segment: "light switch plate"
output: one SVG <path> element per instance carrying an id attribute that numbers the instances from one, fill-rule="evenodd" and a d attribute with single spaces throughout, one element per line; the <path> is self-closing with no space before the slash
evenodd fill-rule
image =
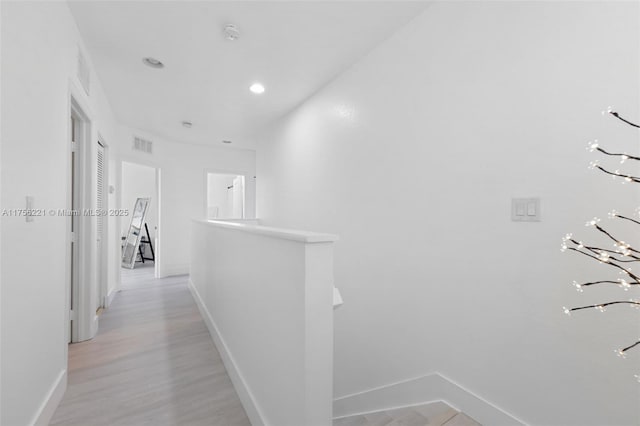
<path id="1" fill-rule="evenodd" d="M 540 213 L 540 198 L 512 198 L 512 208 L 511 217 L 512 221 L 521 222 L 537 222 L 541 220 Z"/>

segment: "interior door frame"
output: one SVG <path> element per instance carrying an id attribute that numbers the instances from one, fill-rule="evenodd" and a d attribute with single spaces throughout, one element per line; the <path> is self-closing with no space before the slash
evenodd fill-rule
<path id="1" fill-rule="evenodd" d="M 117 177 L 118 181 L 118 204 L 122 210 L 128 209 L 131 213 L 131 206 L 124 206 L 122 196 L 124 183 L 122 178 L 123 174 L 123 164 L 126 163 L 150 168 L 154 170 L 155 176 L 155 182 L 154 195 L 151 200 L 151 208 L 155 209 L 157 220 L 157 229 L 153 229 L 154 239 L 154 277 L 159 278 L 163 277 L 162 263 L 163 259 L 162 243 L 163 239 L 162 234 L 162 201 L 161 197 L 162 191 L 162 186 L 161 182 L 162 170 L 158 165 L 143 161 L 137 158 L 122 157 L 119 162 L 118 175 Z M 122 228 L 122 220 L 130 220 L 129 216 L 124 217 L 118 217 L 117 231 L 118 235 L 117 241 L 120 243 Z M 121 284 L 121 275 L 122 269 L 121 265 L 122 253 L 120 246 L 118 244 L 120 257 L 118 263 L 118 268 Z"/>
<path id="2" fill-rule="evenodd" d="M 70 81 L 68 99 L 69 103 L 68 114 L 69 127 L 67 140 L 68 144 L 67 167 L 67 210 L 71 210 L 72 188 L 77 188 L 77 197 L 76 210 L 67 215 L 71 220 L 67 220 L 66 257 L 66 275 L 65 316 L 66 342 L 78 342 L 94 338 L 98 328 L 98 317 L 96 313 L 94 299 L 98 297 L 91 284 L 96 282 L 96 217 L 86 213 L 95 207 L 96 186 L 95 165 L 92 160 L 95 154 L 93 115 L 83 90 L 75 82 Z M 78 165 L 75 175 L 75 185 L 72 186 L 71 160 L 73 148 L 71 141 L 72 136 L 71 121 L 72 115 L 78 119 L 79 126 L 75 151 L 75 158 Z M 77 218 L 75 233 L 73 237 L 71 223 L 73 217 Z M 76 250 L 71 250 L 72 237 Z M 71 304 L 70 296 L 74 299 Z"/>

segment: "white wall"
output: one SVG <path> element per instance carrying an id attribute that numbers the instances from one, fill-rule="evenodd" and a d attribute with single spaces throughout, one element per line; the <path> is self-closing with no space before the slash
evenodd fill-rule
<path id="1" fill-rule="evenodd" d="M 2 159 L 1 155 L 2 145 L 0 142 L 0 209 L 3 209 L 2 194 Z M 0 319 L 3 318 L 2 313 L 2 304 L 3 306 L 2 297 L 2 262 L 0 261 Z M 0 378 L 0 419 L 3 419 L 3 398 L 2 396 L 3 392 L 1 384 L 1 377 Z M 2 351 L 1 349 L 2 343 L 0 343 L 0 368 L 2 368 Z M 0 342 L 3 342 L 3 331 L 1 326 L 0 329 Z M 2 22 L 2 6 L 0 3 L 0 22 Z M 2 33 L 0 30 L 0 51 L 1 53 L 2 39 Z M 2 243 L 0 239 L 0 259 L 2 258 Z M 0 83 L 2 80 L 2 68 L 0 65 Z M 2 217 L 0 214 L 0 231 L 2 228 Z M 2 88 L 0 84 L 0 96 L 2 92 Z M 2 106 L 0 102 L 0 115 L 1 113 Z M 0 124 L 1 122 L 1 114 L 0 116 Z M 0 374 L 1 375 L 1 369 Z"/>
<path id="2" fill-rule="evenodd" d="M 119 137 L 118 157 L 120 161 L 127 161 L 160 169 L 160 197 L 158 253 L 160 257 L 160 275 L 164 276 L 188 273 L 189 268 L 190 220 L 194 218 L 205 219 L 207 190 L 206 179 L 207 172 L 215 171 L 221 173 L 225 172 L 245 175 L 246 207 L 246 217 L 255 218 L 255 151 L 201 145 L 187 144 L 166 140 L 160 137 L 141 130 L 120 126 Z M 134 135 L 154 142 L 153 153 L 149 154 L 132 150 L 132 142 Z M 119 182 L 115 191 L 121 191 L 123 182 Z"/>
<path id="3" fill-rule="evenodd" d="M 339 234 L 342 240 L 336 245 L 336 284 L 346 301 L 335 316 L 335 397 L 438 372 L 528 423 L 574 425 L 637 424 L 639 391 L 633 375 L 639 362 L 640 350 L 621 362 L 612 351 L 637 340 L 637 317 L 626 309 L 564 317 L 560 307 L 629 296 L 617 289 L 596 289 L 579 297 L 570 287 L 571 280 L 607 276 L 600 266 L 559 252 L 560 238 L 568 231 L 598 240 L 584 229 L 584 220 L 613 208 L 630 211 L 639 198 L 633 188 L 617 184 L 585 167 L 594 156 L 583 149 L 587 139 L 600 138 L 614 149 L 637 149 L 637 132 L 599 115 L 610 104 L 634 119 L 640 119 L 638 104 L 638 4 L 634 2 L 440 2 L 432 4 L 424 13 L 277 124 L 266 136 L 258 152 L 258 212 L 265 225 L 311 229 Z M 510 222 L 511 197 L 541 196 L 542 223 Z M 396 215 L 398 205 L 412 214 Z"/>
<path id="4" fill-rule="evenodd" d="M 156 170 L 150 167 L 128 162 L 123 162 L 122 167 L 122 183 L 121 187 L 122 199 L 122 208 L 128 210 L 130 214 L 121 220 L 120 235 L 123 236 L 127 234 L 135 204 L 138 198 L 151 198 L 151 202 L 147 211 L 146 220 L 152 240 L 156 234 L 155 229 L 158 224 L 157 219 L 157 200 L 155 200 L 157 194 L 156 187 Z"/>
<path id="5" fill-rule="evenodd" d="M 113 117 L 96 75 L 92 69 L 90 96 L 84 95 L 76 77 L 77 52 L 82 43 L 66 2 L 2 2 L 1 120 L 2 124 L 1 203 L 3 208 L 24 208 L 26 195 L 34 196 L 36 209 L 62 209 L 68 207 L 69 159 L 69 100 L 71 87 L 93 120 L 92 141 L 96 142 L 98 131 L 109 144 L 114 140 Z M 4 217 L 1 224 L 2 336 L 1 358 L 2 416 L 0 423 L 8 426 L 32 424 L 36 419 L 45 423 L 66 385 L 67 351 L 66 336 L 68 328 L 67 316 L 66 237 L 68 218 L 45 216 L 28 223 L 21 217 Z M 95 189 L 95 175 L 86 183 Z M 91 221 L 89 231 L 95 233 L 95 221 Z M 47 404 L 50 395 L 52 404 Z"/>
<path id="6" fill-rule="evenodd" d="M 2 144 L 0 144 L 0 209 L 3 209 L 2 196 L 2 160 L 1 153 L 2 149 Z M 1 383 L 1 377 L 0 380 L 0 419 L 2 419 L 3 411 L 3 399 L 2 395 L 3 393 Z M 2 313 L 2 291 L 0 290 L 0 314 L 0 318 L 3 318 Z M 0 261 L 0 289 L 2 288 L 2 262 Z M 2 352 L 1 348 L 2 344 L 0 343 L 0 369 L 2 366 Z M 2 337 L 3 331 L 0 326 L 0 342 L 4 342 Z M 0 23 L 2 20 L 2 6 L 0 3 Z M 2 244 L 0 239 L 0 259 L 1 259 L 2 248 Z M 0 48 L 2 44 L 2 34 L 0 30 Z M 2 81 L 2 67 L 0 67 L 0 81 Z M 0 231 L 2 228 L 2 217 L 0 214 Z M 2 89 L 0 85 L 0 94 L 2 93 Z M 1 103 L 0 105 L 0 115 L 1 113 Z M 1 53 L 1 47 L 0 50 Z M 0 372 L 1 375 L 1 369 Z"/>

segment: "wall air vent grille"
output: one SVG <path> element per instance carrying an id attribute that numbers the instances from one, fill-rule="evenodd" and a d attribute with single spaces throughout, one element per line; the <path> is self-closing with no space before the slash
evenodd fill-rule
<path id="1" fill-rule="evenodd" d="M 153 153 L 153 142 L 148 140 L 143 139 L 138 137 L 134 137 L 133 142 L 132 149 L 135 151 L 139 151 L 151 154 Z"/>

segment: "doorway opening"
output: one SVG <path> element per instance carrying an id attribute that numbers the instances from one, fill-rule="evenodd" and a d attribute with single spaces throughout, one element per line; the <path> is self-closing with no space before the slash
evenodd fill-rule
<path id="1" fill-rule="evenodd" d="M 214 220 L 217 219 L 245 219 L 245 175 L 209 172 L 208 171 L 207 176 L 206 218 Z"/>
<path id="2" fill-rule="evenodd" d="M 132 222 L 132 216 L 136 209 L 139 199 L 148 199 L 143 223 L 139 224 L 140 233 L 139 244 L 131 263 L 133 269 L 143 267 L 148 268 L 153 266 L 155 278 L 160 276 L 161 229 L 160 224 L 160 169 L 132 162 L 123 161 L 121 169 L 121 208 L 129 211 L 129 215 L 122 218 L 119 231 L 123 248 L 126 243 Z M 127 268 L 120 267 L 121 273 L 129 273 Z"/>

